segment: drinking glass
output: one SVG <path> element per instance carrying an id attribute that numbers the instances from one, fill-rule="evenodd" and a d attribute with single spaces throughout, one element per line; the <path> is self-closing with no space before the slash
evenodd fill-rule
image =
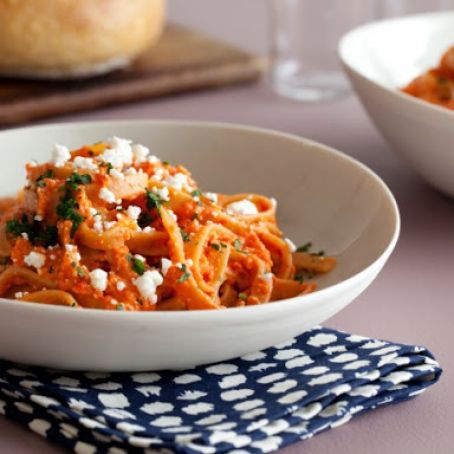
<path id="1" fill-rule="evenodd" d="M 271 14 L 271 20 L 272 80 L 275 91 L 281 95 L 302 101 L 318 101 L 337 97 L 349 92 L 349 84 L 342 72 L 337 54 L 337 44 L 342 35 L 350 29 L 373 18 L 373 0 L 270 0 Z"/>

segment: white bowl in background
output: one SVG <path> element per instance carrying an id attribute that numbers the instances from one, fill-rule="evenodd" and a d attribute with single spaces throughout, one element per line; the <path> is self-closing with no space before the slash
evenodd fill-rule
<path id="1" fill-rule="evenodd" d="M 67 308 L 0 299 L 0 358 L 37 365 L 66 369 L 124 371 L 181 368 L 229 359 L 282 342 L 326 320 L 351 302 L 372 282 L 387 260 L 397 241 L 400 223 L 397 205 L 388 188 L 372 171 L 353 159 L 326 146 L 291 135 L 255 128 L 223 124 L 168 121 L 109 122 L 53 125 L 11 130 L 0 133 L 0 195 L 9 195 L 24 184 L 24 164 L 31 159 L 46 161 L 54 142 L 74 147 L 116 135 L 150 146 L 153 152 L 164 159 L 188 166 L 203 190 L 231 193 L 250 191 L 276 197 L 278 201 L 278 219 L 287 236 L 302 244 L 311 239 L 315 245 L 338 257 L 338 267 L 319 282 L 321 289 L 309 295 L 257 306 L 214 311 L 144 312 L 125 312 Z"/>
<path id="2" fill-rule="evenodd" d="M 443 53 L 454 44 L 454 10 L 453 12 L 431 13 L 404 17 L 367 24 L 351 31 L 342 38 L 339 45 L 339 54 L 344 68 L 369 115 L 390 145 L 405 158 L 408 163 L 430 184 L 449 195 L 454 197 L 454 111 L 421 100 L 399 91 L 417 76 L 437 65 Z"/>

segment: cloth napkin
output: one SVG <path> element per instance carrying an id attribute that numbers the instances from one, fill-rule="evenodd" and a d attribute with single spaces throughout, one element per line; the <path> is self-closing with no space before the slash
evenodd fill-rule
<path id="1" fill-rule="evenodd" d="M 380 406 L 404 401 L 421 393 L 439 379 L 442 370 L 425 347 L 402 345 L 318 327 L 283 344 L 233 360 L 183 371 L 172 371 L 114 374 L 93 372 L 83 373 L 56 371 L 0 362 L 0 412 L 50 440 L 60 443 L 81 454 L 105 453 L 116 454 L 135 452 L 220 453 L 261 453 L 274 451 L 291 443 L 309 438 L 322 431 L 339 426 L 356 416 Z"/>

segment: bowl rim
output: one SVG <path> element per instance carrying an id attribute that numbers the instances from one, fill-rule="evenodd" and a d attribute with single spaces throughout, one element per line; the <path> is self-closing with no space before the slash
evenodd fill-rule
<path id="1" fill-rule="evenodd" d="M 255 317 L 259 312 L 263 315 L 276 315 L 276 311 L 285 311 L 295 305 L 315 303 L 322 297 L 328 298 L 344 288 L 348 288 L 354 281 L 360 281 L 369 274 L 382 262 L 386 262 L 396 245 L 400 234 L 401 224 L 400 212 L 395 197 L 384 181 L 371 169 L 356 159 L 332 147 L 298 135 L 261 127 L 226 122 L 198 121 L 174 119 L 131 119 L 125 120 L 90 121 L 80 122 L 65 122 L 21 127 L 0 131 L 0 135 L 25 133 L 36 130 L 52 130 L 65 128 L 76 129 L 92 128 L 109 126 L 113 127 L 163 125 L 179 127 L 209 128 L 251 133 L 285 139 L 301 145 L 316 147 L 317 151 L 333 155 L 362 170 L 366 175 L 376 182 L 391 206 L 394 225 L 394 230 L 388 243 L 378 257 L 361 270 L 348 278 L 327 287 L 304 296 L 304 302 L 299 301 L 299 296 L 259 305 L 234 308 L 226 310 L 162 311 L 112 311 L 101 309 L 76 310 L 67 307 L 37 303 L 26 304 L 16 300 L 4 298 L 0 298 L 0 311 L 8 307 L 13 310 L 25 310 L 32 314 L 37 310 L 40 314 L 63 315 L 91 320 L 108 317 L 112 320 L 124 319 L 131 320 L 149 320 L 152 316 L 154 321 L 176 321 L 180 319 L 187 321 L 194 319 L 200 320 L 210 320 L 217 318 L 217 323 L 239 322 L 237 314 L 243 314 L 240 320 L 246 321 L 251 317 Z"/>
<path id="2" fill-rule="evenodd" d="M 412 103 L 413 106 L 419 109 L 425 109 L 434 113 L 434 115 L 443 116 L 454 117 L 454 110 L 449 109 L 429 102 L 410 95 L 401 91 L 399 86 L 393 89 L 366 76 L 357 66 L 352 64 L 349 60 L 349 42 L 356 39 L 363 34 L 367 34 L 368 29 L 375 28 L 391 23 L 406 22 L 414 20 L 418 20 L 427 18 L 432 19 L 446 18 L 446 16 L 451 17 L 454 23 L 454 10 L 447 10 L 440 12 L 431 12 L 407 15 L 374 21 L 363 24 L 350 30 L 341 37 L 338 43 L 337 50 L 338 56 L 345 67 L 373 85 L 407 102 Z"/>

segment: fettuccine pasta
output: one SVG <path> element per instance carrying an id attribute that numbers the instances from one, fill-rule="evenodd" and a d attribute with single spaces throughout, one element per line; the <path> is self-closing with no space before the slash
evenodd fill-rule
<path id="1" fill-rule="evenodd" d="M 292 242 L 284 238 L 276 222 L 276 201 L 261 195 L 249 194 L 228 195 L 202 192 L 184 167 L 171 165 L 150 154 L 148 148 L 117 137 L 71 151 L 63 146 L 55 145 L 50 162 L 42 164 L 30 163 L 26 164 L 27 184 L 17 197 L 0 202 L 0 296 L 19 300 L 25 303 L 39 303 L 88 308 L 135 311 L 217 309 L 260 304 L 312 292 L 316 284 L 306 278 L 332 270 L 335 258 L 309 253 L 309 244 L 296 251 Z"/>
<path id="2" fill-rule="evenodd" d="M 408 84 L 402 91 L 410 95 L 443 107 L 454 110 L 454 44 L 442 56 L 438 66 L 429 70 L 423 74 L 417 77 Z"/>

